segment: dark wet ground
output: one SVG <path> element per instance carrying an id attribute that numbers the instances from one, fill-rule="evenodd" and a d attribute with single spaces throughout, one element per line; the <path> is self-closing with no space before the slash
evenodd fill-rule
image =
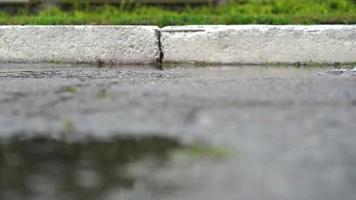
<path id="1" fill-rule="evenodd" d="M 192 199 L 196 200 L 223 199 L 354 199 L 356 184 L 356 73 L 350 69 L 275 67 L 248 66 L 244 67 L 173 68 L 164 70 L 132 68 L 95 68 L 84 66 L 43 66 L 7 65 L 0 67 L 0 199 L 134 199 Z"/>
<path id="2" fill-rule="evenodd" d="M 104 194 L 112 192 L 132 189 L 139 178 L 129 173 L 129 166 L 140 160 L 149 159 L 154 165 L 149 167 L 161 166 L 164 165 L 169 156 L 174 150 L 183 149 L 183 145 L 172 139 L 159 137 L 122 137 L 110 138 L 110 140 L 102 140 L 93 138 L 78 142 L 67 142 L 51 139 L 43 137 L 28 138 L 13 138 L 8 141 L 1 144 L 0 149 L 0 195 L 1 199 L 72 199 L 80 200 L 103 199 Z"/>

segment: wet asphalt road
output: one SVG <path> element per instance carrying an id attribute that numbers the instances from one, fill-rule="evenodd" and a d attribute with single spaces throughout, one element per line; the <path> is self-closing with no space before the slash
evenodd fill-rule
<path id="1" fill-rule="evenodd" d="M 206 159 L 197 161 L 179 162 L 141 173 L 145 181 L 128 192 L 117 194 L 107 194 L 103 199 L 190 199 L 194 200 L 239 199 L 288 199 L 305 200 L 316 199 L 325 200 L 342 199 L 349 200 L 356 196 L 356 74 L 350 71 L 344 72 L 327 72 L 328 68 L 258 67 L 253 66 L 237 67 L 175 68 L 165 70 L 130 68 L 57 67 L 28 66 L 0 66 L 0 134 L 3 139 L 16 134 L 28 135 L 43 134 L 58 138 L 80 139 L 88 135 L 103 137 L 114 135 L 157 135 L 174 137 L 185 142 L 199 141 L 213 146 L 226 148 L 236 153 L 219 161 Z M 176 189 L 168 193 L 152 188 L 146 185 L 174 185 Z"/>

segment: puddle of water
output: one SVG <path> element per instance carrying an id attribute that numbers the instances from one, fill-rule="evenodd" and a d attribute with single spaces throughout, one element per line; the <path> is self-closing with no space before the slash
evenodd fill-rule
<path id="1" fill-rule="evenodd" d="M 164 69 L 169 72 L 182 73 L 187 73 L 193 77 L 205 77 L 214 79 L 233 78 L 239 77 L 246 78 L 267 78 L 271 77 L 294 78 L 315 77 L 315 75 L 341 75 L 355 76 L 356 74 L 355 69 L 349 68 L 342 69 L 331 66 L 300 67 L 290 66 L 259 66 L 252 65 L 248 66 L 223 66 L 215 67 L 217 66 L 197 67 L 184 67 L 186 66 Z"/>
<path id="2" fill-rule="evenodd" d="M 315 66 L 311 67 L 279 66 L 259 66 L 261 65 L 235 66 L 178 66 L 171 68 L 165 68 L 162 70 L 148 66 L 145 67 L 141 66 L 116 66 L 101 68 L 88 65 L 69 65 L 49 64 L 45 65 L 35 64 L 9 64 L 7 65 L 0 65 L 0 78 L 4 79 L 79 79 L 83 80 L 96 79 L 149 79 L 172 78 L 206 78 L 218 80 L 228 78 L 274 78 L 279 77 L 283 78 L 308 77 L 315 77 L 315 75 L 330 76 L 334 77 L 339 76 L 345 77 L 356 76 L 356 70 L 349 67 L 344 69 L 333 66 Z"/>
<path id="3" fill-rule="evenodd" d="M 227 156 L 230 151 L 201 144 L 182 144 L 176 139 L 156 136 L 136 137 L 129 137 L 116 137 L 99 140 L 95 138 L 78 141 L 66 142 L 62 140 L 51 139 L 44 137 L 25 138 L 17 137 L 0 141 L 0 199 L 12 200 L 35 199 L 57 200 L 55 199 L 82 200 L 101 199 L 105 200 L 118 199 L 154 199 L 151 194 L 170 195 L 179 190 L 179 185 L 165 180 L 174 180 L 164 178 L 164 171 L 177 163 L 193 163 L 210 160 L 216 162 Z M 181 176 L 172 174 L 177 179 Z"/>
<path id="4" fill-rule="evenodd" d="M 130 164 L 141 160 L 147 159 L 153 161 L 154 165 L 150 167 L 163 166 L 169 158 L 170 152 L 179 149 L 184 149 L 184 145 L 173 139 L 157 137 L 145 137 L 137 138 L 133 137 L 115 138 L 106 141 L 88 140 L 84 142 L 74 142 L 68 143 L 51 139 L 38 137 L 31 139 L 13 139 L 1 143 L 0 148 L 0 199 L 14 200 L 19 199 L 70 199 L 81 200 L 100 199 L 105 192 L 112 191 L 128 190 L 134 187 L 138 177 L 131 176 L 127 172 Z"/>

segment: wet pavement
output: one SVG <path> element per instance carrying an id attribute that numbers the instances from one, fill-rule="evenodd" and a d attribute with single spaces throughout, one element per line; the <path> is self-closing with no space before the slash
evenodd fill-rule
<path id="1" fill-rule="evenodd" d="M 99 68 L 84 66 L 45 66 L 5 65 L 0 67 L 0 199 L 166 199 L 215 199 L 352 199 L 356 194 L 356 97 L 356 73 L 351 69 L 335 69 L 331 67 L 261 67 L 257 66 L 229 67 L 170 68 L 163 70 L 148 68 Z M 132 160 L 124 156 L 133 155 Z"/>

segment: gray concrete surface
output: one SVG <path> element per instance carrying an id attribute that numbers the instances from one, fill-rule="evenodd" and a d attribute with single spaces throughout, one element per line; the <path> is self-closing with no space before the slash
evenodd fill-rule
<path id="1" fill-rule="evenodd" d="M 352 64 L 356 62 L 356 25 L 325 25 L 303 26 L 294 25 L 284 26 L 254 25 L 226 26 L 179 26 L 159 28 L 154 26 L 0 26 L 0 63 L 97 63 L 100 67 L 104 64 L 162 64 L 176 63 L 235 64 L 268 64 L 285 63 L 292 64 L 329 63 L 333 64 L 337 63 Z"/>
<path id="2" fill-rule="evenodd" d="M 214 26 L 209 25 L 205 26 L 180 26 L 164 27 L 161 31 L 161 37 L 162 49 L 165 63 L 205 63 L 228 64 L 255 64 L 278 63 L 348 63 L 356 62 L 356 26 L 352 25 L 319 25 L 305 26 L 291 25 L 285 26 L 257 25 L 248 25 Z"/>
<path id="3" fill-rule="evenodd" d="M 5 63 L 98 63 L 99 66 L 103 63 L 126 64 L 148 64 L 155 63 L 159 57 L 158 36 L 158 27 L 150 26 L 67 26 L 0 26 L 0 62 Z"/>
<path id="4" fill-rule="evenodd" d="M 356 74 L 350 70 L 341 70 L 329 71 L 325 68 L 261 67 L 250 66 L 246 67 L 192 68 L 175 68 L 162 71 L 154 69 L 70 67 L 51 66 L 53 67 L 0 66 L 0 133 L 2 140 L 16 134 L 31 135 L 38 133 L 59 137 L 64 132 L 68 132 L 67 137 L 74 139 L 90 134 L 101 138 L 110 135 L 157 135 L 174 137 L 185 142 L 197 141 L 235 152 L 230 156 L 218 160 L 204 159 L 181 161 L 153 168 L 148 164 L 133 165 L 130 169 L 134 170 L 137 176 L 143 177 L 132 189 L 125 191 L 107 191 L 101 199 L 142 199 L 228 200 L 233 199 L 314 200 L 349 200 L 354 198 L 356 183 L 356 123 Z M 51 199 L 60 198 L 54 195 Z"/>

